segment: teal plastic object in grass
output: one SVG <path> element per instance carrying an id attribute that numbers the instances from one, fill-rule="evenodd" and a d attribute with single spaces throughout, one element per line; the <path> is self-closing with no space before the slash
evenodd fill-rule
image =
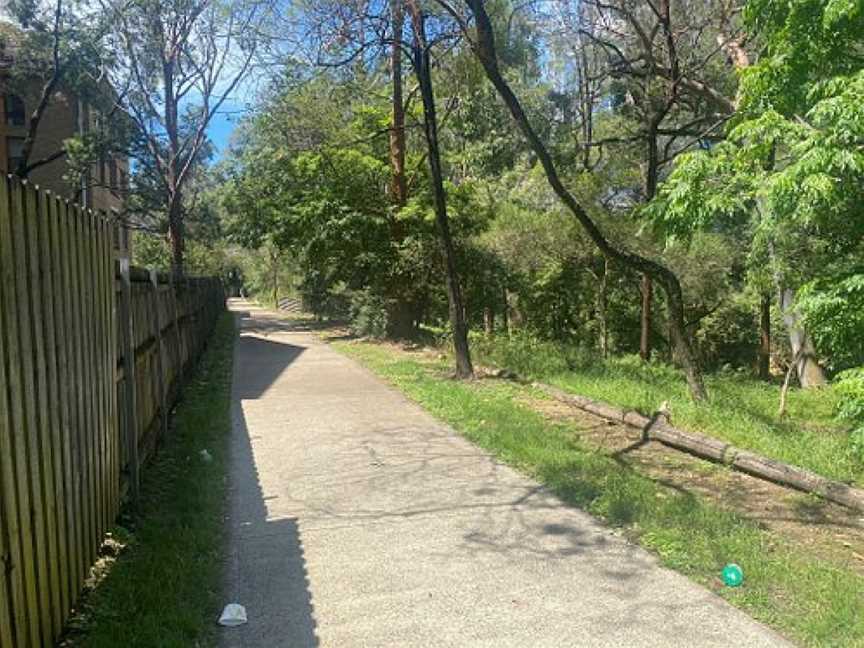
<path id="1" fill-rule="evenodd" d="M 732 563 L 725 565 L 722 571 L 722 577 L 724 584 L 730 587 L 739 587 L 743 582 L 744 576 L 743 571 L 739 565 Z"/>

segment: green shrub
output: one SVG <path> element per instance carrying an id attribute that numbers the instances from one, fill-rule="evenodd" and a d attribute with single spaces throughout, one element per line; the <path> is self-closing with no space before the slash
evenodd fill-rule
<path id="1" fill-rule="evenodd" d="M 539 378 L 589 367 L 599 362 L 595 353 L 590 349 L 571 344 L 565 344 L 542 340 L 529 332 L 519 331 L 507 336 L 493 336 L 478 334 L 472 336 L 472 347 L 478 359 L 513 371 L 525 377 Z"/>
<path id="2" fill-rule="evenodd" d="M 864 366 L 855 369 L 847 370 L 839 375 L 836 384 L 836 389 L 840 397 L 838 408 L 838 416 L 843 420 L 851 421 L 855 426 L 850 435 L 850 452 L 864 462 Z"/>
<path id="3" fill-rule="evenodd" d="M 386 336 L 388 327 L 388 317 L 385 298 L 368 289 L 351 294 L 350 305 L 351 328 L 354 334 L 375 339 L 382 339 Z"/>

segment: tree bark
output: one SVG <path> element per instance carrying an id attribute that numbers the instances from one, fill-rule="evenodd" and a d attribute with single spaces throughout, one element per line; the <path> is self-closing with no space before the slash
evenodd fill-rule
<path id="1" fill-rule="evenodd" d="M 278 309 L 279 267 L 279 258 L 278 254 L 275 250 L 271 252 L 272 274 L 273 283 L 272 288 L 272 296 L 274 307 Z"/>
<path id="2" fill-rule="evenodd" d="M 667 295 L 673 338 L 692 398 L 697 402 L 708 399 L 701 371 L 685 330 L 683 298 L 680 282 L 673 272 L 661 264 L 626 250 L 615 247 L 605 236 L 583 207 L 562 183 L 556 167 L 548 150 L 534 130 L 519 101 L 500 71 L 495 46 L 493 26 L 485 9 L 484 0 L 465 0 L 474 15 L 476 28 L 476 40 L 471 45 L 487 76 L 506 105 L 542 166 L 550 186 L 562 202 L 575 217 L 602 254 L 612 260 L 641 273 L 647 274 L 662 286 Z"/>
<path id="3" fill-rule="evenodd" d="M 184 233 L 184 227 L 182 209 L 182 194 L 176 190 L 169 205 L 168 232 L 169 240 L 171 251 L 171 268 L 173 276 L 178 279 L 184 277 L 184 252 L 185 248 Z"/>
<path id="4" fill-rule="evenodd" d="M 653 302 L 653 282 L 648 274 L 643 274 L 641 284 L 642 305 L 641 306 L 641 316 L 640 357 L 645 363 L 651 360 L 651 346 L 652 302 Z"/>
<path id="5" fill-rule="evenodd" d="M 758 372 L 761 379 L 767 381 L 771 379 L 770 369 L 771 347 L 771 295 L 762 295 L 760 303 L 760 344 L 758 364 Z"/>
<path id="6" fill-rule="evenodd" d="M 609 351 L 608 312 L 608 283 L 609 279 L 610 265 L 608 257 L 604 257 L 604 266 L 599 282 L 597 300 L 597 315 L 599 327 L 599 344 L 601 355 L 604 359 L 608 357 Z"/>
<path id="7" fill-rule="evenodd" d="M 819 365 L 815 349 L 811 339 L 805 328 L 800 314 L 794 304 L 796 294 L 794 290 L 787 288 L 781 288 L 779 292 L 779 299 L 781 312 L 788 331 L 796 371 L 801 387 L 805 389 L 824 386 L 828 381 L 823 368 Z"/>
<path id="8" fill-rule="evenodd" d="M 668 447 L 728 466 L 756 477 L 806 492 L 816 494 L 826 499 L 860 511 L 864 511 L 864 490 L 825 478 L 812 472 L 740 449 L 722 440 L 676 428 L 669 424 L 667 416 L 661 411 L 649 418 L 631 410 L 623 410 L 612 405 L 569 393 L 554 387 L 540 383 L 534 383 L 534 387 L 565 403 L 615 423 L 620 423 L 641 430 L 643 441 L 656 441 Z"/>
<path id="9" fill-rule="evenodd" d="M 391 184 L 391 192 L 393 203 L 398 210 L 404 207 L 407 201 L 407 186 L 405 172 L 406 143 L 405 138 L 405 117 L 403 99 L 402 60 L 402 47 L 401 40 L 404 23 L 404 13 L 403 0 L 391 0 L 391 17 L 393 29 L 393 43 L 391 47 L 390 63 L 392 82 L 392 122 L 389 135 L 390 149 L 390 161 L 392 173 Z"/>
<path id="10" fill-rule="evenodd" d="M 388 338 L 396 340 L 409 339 L 413 337 L 416 331 L 415 322 L 417 318 L 417 310 L 414 304 L 403 297 L 390 302 L 387 307 L 388 318 L 386 334 Z"/>
<path id="11" fill-rule="evenodd" d="M 510 306 L 509 303 L 508 292 L 506 286 L 502 286 L 502 319 L 503 329 L 507 335 L 511 334 L 509 311 Z"/>
<path id="12" fill-rule="evenodd" d="M 494 322 L 495 314 L 493 308 L 490 306 L 486 306 L 484 309 L 484 329 L 486 334 L 490 335 L 494 334 Z"/>
<path id="13" fill-rule="evenodd" d="M 461 291 L 449 223 L 440 157 L 437 128 L 437 120 L 431 72 L 431 63 L 429 49 L 426 39 L 425 17 L 416 0 L 409 0 L 408 5 L 411 14 L 414 36 L 413 48 L 414 68 L 420 87 L 424 109 L 424 129 L 428 150 L 428 156 L 434 196 L 434 206 L 445 268 L 449 307 L 449 316 L 452 329 L 454 350 L 456 358 L 456 375 L 460 378 L 471 378 L 474 374 L 470 353 Z"/>

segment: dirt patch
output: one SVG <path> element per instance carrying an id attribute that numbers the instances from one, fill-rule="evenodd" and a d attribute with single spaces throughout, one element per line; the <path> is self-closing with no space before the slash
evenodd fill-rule
<path id="1" fill-rule="evenodd" d="M 788 541 L 816 555 L 842 563 L 858 573 L 864 575 L 864 515 L 835 504 L 696 458 L 654 442 L 643 443 L 640 431 L 632 427 L 610 422 L 563 403 L 525 393 L 518 401 L 540 413 L 549 420 L 567 425 L 584 445 L 613 457 L 618 461 L 668 488 L 697 495 L 737 512 Z"/>

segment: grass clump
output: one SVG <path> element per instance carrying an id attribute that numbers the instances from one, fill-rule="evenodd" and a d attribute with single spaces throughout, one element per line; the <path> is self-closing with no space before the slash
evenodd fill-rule
<path id="1" fill-rule="evenodd" d="M 127 545 L 105 578 L 86 599 L 76 624 L 82 628 L 70 637 L 67 645 L 106 648 L 120 646 L 173 648 L 211 645 L 221 586 L 224 509 L 230 415 L 232 356 L 235 331 L 233 316 L 224 313 L 177 409 L 173 428 L 150 464 L 142 471 L 141 505 L 131 517 L 130 529 L 118 529 L 115 534 Z M 213 459 L 205 462 L 199 453 L 206 448 Z"/>
<path id="2" fill-rule="evenodd" d="M 812 557 L 795 548 L 786 546 L 775 536 L 733 512 L 707 502 L 693 494 L 665 487 L 597 452 L 581 446 L 569 425 L 551 423 L 518 401 L 528 387 L 500 382 L 465 383 L 444 378 L 447 365 L 439 361 L 424 361 L 380 345 L 338 343 L 335 348 L 353 356 L 473 442 L 552 488 L 562 499 L 604 518 L 611 524 L 623 528 L 629 536 L 658 554 L 663 563 L 714 589 L 733 604 L 808 646 L 864 646 L 864 579 L 853 572 Z M 723 564 L 734 561 L 742 565 L 746 576 L 745 586 L 737 589 L 723 588 L 718 581 Z"/>
<path id="3" fill-rule="evenodd" d="M 707 404 L 695 404 L 690 397 L 682 373 L 674 367 L 657 362 L 645 363 L 635 356 L 603 360 L 585 349 L 537 340 L 525 335 L 517 335 L 510 338 L 502 336 L 476 338 L 473 349 L 478 361 L 513 370 L 526 377 L 547 382 L 570 392 L 650 414 L 664 401 L 669 404 L 674 425 L 722 439 L 737 446 L 804 468 L 833 479 L 864 485 L 864 456 L 859 452 L 849 431 L 850 425 L 838 422 L 836 415 L 840 398 L 835 389 L 808 390 L 792 389 L 788 399 L 788 416 L 781 420 L 776 416 L 780 399 L 780 386 L 734 372 L 720 372 L 705 376 L 710 399 Z"/>

